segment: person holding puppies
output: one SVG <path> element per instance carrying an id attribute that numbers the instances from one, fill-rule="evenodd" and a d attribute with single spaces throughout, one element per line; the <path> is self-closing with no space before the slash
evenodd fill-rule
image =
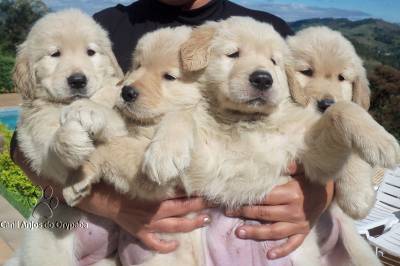
<path id="1" fill-rule="evenodd" d="M 225 0 L 140 0 L 128 6 L 118 5 L 95 14 L 94 17 L 109 33 L 117 60 L 123 70 L 127 72 L 131 59 L 131 54 L 139 38 L 146 33 L 167 26 L 190 25 L 199 25 L 208 20 L 218 20 L 227 18 L 231 16 L 249 16 L 261 21 L 269 23 L 284 37 L 292 34 L 290 28 L 283 20 L 267 13 L 250 10 Z M 313 224 L 331 202 L 333 193 L 333 183 L 329 183 L 326 187 L 308 183 L 304 178 L 301 168 L 294 164 L 289 167 L 289 172 L 297 177 L 295 180 L 274 189 L 260 205 L 245 207 L 236 212 L 227 215 L 259 220 L 263 222 L 275 222 L 256 226 L 246 225 L 238 228 L 236 232 L 238 237 L 244 239 L 263 240 L 282 239 L 288 237 L 288 241 L 283 245 L 272 248 L 268 253 L 268 258 L 274 259 L 288 255 L 302 243 Z M 149 248 L 162 253 L 171 252 L 176 249 L 179 243 L 163 241 L 157 238 L 155 232 L 187 232 L 206 225 L 210 222 L 207 215 L 200 214 L 192 219 L 182 217 L 191 212 L 198 212 L 209 207 L 201 198 L 186 199 L 182 198 L 169 199 L 162 202 L 148 203 L 126 199 L 104 184 L 95 186 L 90 196 L 84 199 L 78 207 L 91 213 L 111 219 L 137 238 Z M 34 175 L 14 140 L 12 156 L 15 160 L 33 181 L 41 180 Z"/>

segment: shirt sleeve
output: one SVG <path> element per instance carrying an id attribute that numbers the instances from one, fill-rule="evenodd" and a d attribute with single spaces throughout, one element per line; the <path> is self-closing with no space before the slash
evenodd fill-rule
<path id="1" fill-rule="evenodd" d="M 18 144 L 17 135 L 17 131 L 14 131 L 13 135 L 11 139 L 10 146 L 10 157 L 14 162 L 15 163 L 14 159 L 14 155 Z"/>
<path id="2" fill-rule="evenodd" d="M 93 19 L 103 27 L 110 35 L 118 25 L 121 20 L 123 16 L 123 10 L 125 7 L 121 5 L 117 5 L 117 6 L 105 9 L 96 13 L 93 15 Z"/>

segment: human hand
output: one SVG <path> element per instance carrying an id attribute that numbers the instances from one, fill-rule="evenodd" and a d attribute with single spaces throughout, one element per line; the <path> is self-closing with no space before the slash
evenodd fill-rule
<path id="1" fill-rule="evenodd" d="M 258 205 L 250 206 L 246 206 L 236 211 L 228 212 L 226 216 L 241 217 L 248 219 L 258 220 L 262 222 L 274 222 L 269 224 L 249 225 L 244 225 L 237 228 L 236 234 L 239 238 L 263 241 L 268 240 L 278 240 L 288 238 L 285 244 L 269 249 L 267 256 L 270 259 L 277 259 L 288 255 L 300 246 L 321 214 L 322 214 L 332 201 L 334 186 L 333 182 L 329 182 L 326 186 L 311 183 L 305 178 L 303 169 L 294 163 L 289 166 L 289 174 L 295 178 L 286 184 L 274 188 L 268 195 L 263 202 Z"/>
<path id="2" fill-rule="evenodd" d="M 91 194 L 82 200 L 78 207 L 86 211 L 111 219 L 122 228 L 138 239 L 149 249 L 162 253 L 168 253 L 174 251 L 180 244 L 176 241 L 165 241 L 159 238 L 157 233 L 179 233 L 190 232 L 198 228 L 206 226 L 210 223 L 209 215 L 199 214 L 191 218 L 183 217 L 188 214 L 200 212 L 210 206 L 201 198 L 181 198 L 169 199 L 161 202 L 147 202 L 137 199 L 129 199 L 115 192 L 113 188 L 107 185 L 101 183 L 94 186 Z"/>

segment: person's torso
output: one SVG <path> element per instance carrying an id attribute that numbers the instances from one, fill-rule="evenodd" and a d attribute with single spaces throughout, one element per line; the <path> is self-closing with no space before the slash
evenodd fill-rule
<path id="1" fill-rule="evenodd" d="M 113 50 L 120 65 L 125 73 L 132 63 L 132 53 L 139 39 L 146 33 L 165 27 L 173 27 L 183 25 L 196 26 L 208 21 L 216 21 L 228 18 L 232 16 L 248 16 L 260 21 L 272 24 L 277 31 L 284 37 L 293 33 L 288 25 L 281 19 L 269 13 L 258 11 L 248 9 L 225 0 L 212 0 L 204 6 L 195 10 L 187 11 L 183 11 L 178 7 L 174 7 L 163 4 L 155 0 L 140 0 L 128 6 L 118 5 L 114 7 L 106 9 L 94 15 L 95 20 L 103 26 L 109 33 L 110 38 L 113 44 Z"/>

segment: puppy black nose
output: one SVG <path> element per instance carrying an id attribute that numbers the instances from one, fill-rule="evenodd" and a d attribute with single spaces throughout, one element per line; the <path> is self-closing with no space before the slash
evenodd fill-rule
<path id="1" fill-rule="evenodd" d="M 130 86 L 124 86 L 122 89 L 121 96 L 125 102 L 134 102 L 137 98 L 139 95 L 139 94 L 135 88 Z"/>
<path id="2" fill-rule="evenodd" d="M 253 87 L 259 90 L 263 91 L 268 89 L 272 86 L 273 82 L 273 79 L 270 73 L 266 71 L 263 71 L 257 70 L 250 75 L 249 80 Z"/>
<path id="3" fill-rule="evenodd" d="M 318 108 L 321 112 L 323 112 L 327 109 L 336 102 L 334 101 L 336 100 L 330 99 L 322 99 L 317 102 Z"/>
<path id="4" fill-rule="evenodd" d="M 73 89 L 75 89 L 77 90 L 85 88 L 87 84 L 87 80 L 86 76 L 80 73 L 77 73 L 73 74 L 67 78 L 68 85 Z"/>

